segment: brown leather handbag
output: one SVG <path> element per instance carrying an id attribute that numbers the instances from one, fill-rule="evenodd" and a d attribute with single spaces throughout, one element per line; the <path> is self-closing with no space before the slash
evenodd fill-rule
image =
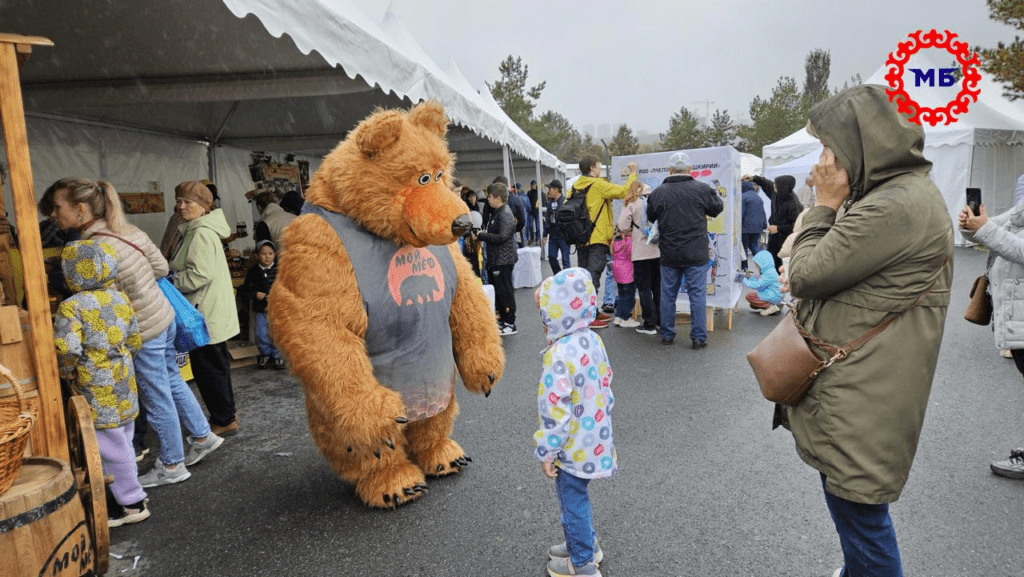
<path id="1" fill-rule="evenodd" d="M 804 329 L 797 319 L 797 307 L 793 307 L 781 321 L 747 356 L 763 395 L 767 400 L 795 407 L 800 403 L 818 375 L 832 364 L 843 360 L 889 326 L 901 313 L 890 313 L 878 324 L 858 338 L 838 347 L 822 341 Z M 934 286 L 934 282 L 928 288 L 907 310 L 919 305 Z M 812 346 L 824 354 L 820 355 L 812 351 Z"/>
<path id="2" fill-rule="evenodd" d="M 972 323 L 985 326 L 990 323 L 993 311 L 993 306 L 990 294 L 988 292 L 988 278 L 986 273 L 976 278 L 972 286 L 970 293 L 970 301 L 964 313 L 964 319 Z"/>

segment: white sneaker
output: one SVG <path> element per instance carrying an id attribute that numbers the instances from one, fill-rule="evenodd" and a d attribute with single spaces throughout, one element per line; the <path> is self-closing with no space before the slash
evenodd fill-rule
<path id="1" fill-rule="evenodd" d="M 207 455 L 215 450 L 222 444 L 224 439 L 211 432 L 202 443 L 188 437 L 189 447 L 185 456 L 184 465 L 191 466 L 202 460 Z"/>
<path id="2" fill-rule="evenodd" d="M 167 468 L 158 457 L 155 466 L 147 473 L 138 477 L 139 482 L 143 488 L 150 488 L 162 485 L 174 484 L 189 479 L 190 473 L 183 462 L 178 464 L 172 469 Z"/>
<path id="3" fill-rule="evenodd" d="M 761 316 L 768 316 L 776 314 L 780 312 L 780 307 L 776 305 L 772 305 L 767 308 L 762 310 L 760 313 Z"/>
<path id="4" fill-rule="evenodd" d="M 625 319 L 620 319 L 618 326 L 625 328 L 635 328 L 641 326 L 642 323 L 636 320 L 631 318 Z"/>

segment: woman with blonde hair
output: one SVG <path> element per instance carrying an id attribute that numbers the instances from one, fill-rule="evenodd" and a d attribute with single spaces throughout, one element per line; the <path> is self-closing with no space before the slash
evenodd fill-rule
<path id="1" fill-rule="evenodd" d="M 660 268 L 660 252 L 657 242 L 648 242 L 648 228 L 646 218 L 646 209 L 647 197 L 651 192 L 651 188 L 647 185 L 635 180 L 631 185 L 624 200 L 624 206 L 616 224 L 619 229 L 625 231 L 632 230 L 632 252 L 633 276 L 636 290 L 639 294 L 643 323 L 635 329 L 644 334 L 657 334 L 659 318 L 661 285 Z"/>
<path id="2" fill-rule="evenodd" d="M 49 215 L 63 230 L 78 230 L 84 238 L 107 243 L 115 249 L 118 263 L 116 286 L 127 294 L 136 313 L 143 344 L 133 358 L 142 400 L 148 413 L 148 422 L 155 429 L 160 445 L 160 455 L 154 468 L 138 478 L 144 488 L 184 481 L 191 475 L 186 466 L 194 464 L 218 447 L 224 440 L 213 433 L 194 394 L 182 378 L 176 361 L 174 309 L 157 285 L 156 278 L 168 275 L 168 263 L 146 233 L 126 221 L 119 197 L 111 183 L 83 178 L 67 178 L 55 182 L 43 196 L 52 199 L 52 209 Z M 182 421 L 191 438 L 187 456 L 182 441 Z"/>

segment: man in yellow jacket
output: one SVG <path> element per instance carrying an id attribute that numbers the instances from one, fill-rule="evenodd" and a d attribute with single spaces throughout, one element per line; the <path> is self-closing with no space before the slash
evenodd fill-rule
<path id="1" fill-rule="evenodd" d="M 635 162 L 628 163 L 629 175 L 624 185 L 615 185 L 601 177 L 601 166 L 597 157 L 590 155 L 584 155 L 579 164 L 581 175 L 575 182 L 569 194 L 569 198 L 578 191 L 587 190 L 586 202 L 590 218 L 595 224 L 587 246 L 577 246 L 578 266 L 590 272 L 596 293 L 600 294 L 600 284 L 604 273 L 614 230 L 611 200 L 624 198 L 631 184 L 637 177 L 637 166 Z M 597 320 L 592 324 L 592 328 L 603 328 L 607 326 L 608 314 L 600 313 Z"/>

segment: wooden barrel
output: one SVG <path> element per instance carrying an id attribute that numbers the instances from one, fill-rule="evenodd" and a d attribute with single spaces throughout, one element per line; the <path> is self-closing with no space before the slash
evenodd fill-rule
<path id="1" fill-rule="evenodd" d="M 7 577 L 70 576 L 77 577 L 93 573 L 95 562 L 93 545 L 75 480 L 69 465 L 59 460 L 41 457 L 30 457 L 25 460 L 18 477 L 13 486 L 0 497 L 0 575 Z"/>

